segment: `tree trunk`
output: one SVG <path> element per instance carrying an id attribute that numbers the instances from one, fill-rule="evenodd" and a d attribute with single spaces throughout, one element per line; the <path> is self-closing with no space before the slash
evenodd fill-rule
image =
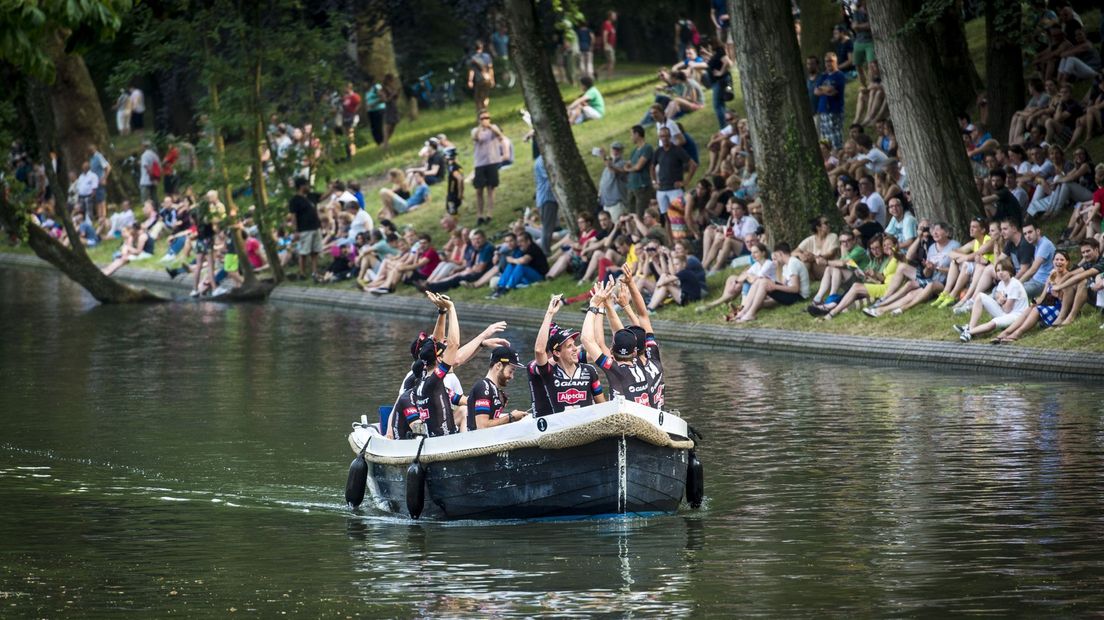
<path id="1" fill-rule="evenodd" d="M 519 77 L 526 106 L 531 115 L 536 141 L 541 153 L 565 223 L 575 231 L 575 213 L 592 213 L 597 203 L 597 190 L 578 149 L 560 92 L 554 78 L 538 24 L 537 10 L 533 0 L 506 0 L 504 4 L 510 39 L 510 55 Z"/>
<path id="2" fill-rule="evenodd" d="M 986 36 L 986 95 L 988 102 L 988 130 L 1003 143 L 1008 133 L 1013 114 L 1025 106 L 1025 87 L 1023 73 L 1023 52 L 1020 44 L 1021 6 L 1018 0 L 988 0 L 985 4 Z"/>
<path id="3" fill-rule="evenodd" d="M 357 15 L 356 26 L 356 54 L 354 59 L 363 75 L 372 77 L 375 82 L 380 82 L 385 74 L 390 73 L 399 77 L 395 55 L 391 28 L 381 19 L 373 18 L 369 12 L 362 12 Z"/>
<path id="4" fill-rule="evenodd" d="M 798 4 L 801 10 L 801 33 L 800 46 L 802 58 L 815 56 L 820 62 L 825 52 L 831 50 L 831 37 L 834 26 L 841 22 L 840 4 L 832 0 L 799 0 Z"/>
<path id="5" fill-rule="evenodd" d="M 979 74 L 971 56 L 965 33 L 965 25 L 962 17 L 961 0 L 956 0 L 951 2 L 933 26 L 934 41 L 937 41 L 939 57 L 943 73 L 941 81 L 955 112 L 963 112 L 973 108 L 978 90 L 982 84 Z M 1023 65 L 1018 65 L 1017 70 L 1021 69 Z"/>
<path id="6" fill-rule="evenodd" d="M 279 257 L 279 251 L 272 231 L 280 217 L 270 214 L 262 158 L 262 147 L 266 141 L 261 103 L 262 89 L 262 75 L 260 58 L 256 58 L 253 67 L 253 91 L 250 98 L 252 110 L 253 128 L 251 132 L 251 172 L 254 194 L 255 218 L 258 228 L 258 234 L 276 284 L 282 283 L 285 276 Z M 270 156 L 274 157 L 276 153 L 270 152 Z"/>
<path id="7" fill-rule="evenodd" d="M 870 5 L 871 25 L 878 55 L 888 69 L 882 76 L 887 97 L 918 217 L 926 217 L 934 221 L 943 220 L 950 224 L 954 235 L 964 234 L 969 218 L 980 211 L 980 200 L 951 103 L 942 86 L 944 78 L 933 43 L 935 37 L 930 28 L 922 24 L 907 31 L 901 31 L 911 15 L 916 14 L 921 0 L 871 0 Z"/>
<path id="8" fill-rule="evenodd" d="M 730 4 L 735 52 L 759 178 L 760 196 L 764 206 L 765 224 L 775 240 L 797 243 L 808 233 L 808 220 L 822 214 L 838 219 L 818 145 L 818 137 L 811 118 L 798 45 L 791 26 L 792 20 L 789 4 L 775 0 L 733 0 Z"/>
<path id="9" fill-rule="evenodd" d="M 81 163 L 88 159 L 88 146 L 93 143 L 108 157 L 113 167 L 113 173 L 109 176 L 107 190 L 111 200 L 120 201 L 127 196 L 137 195 L 137 186 L 119 164 L 111 149 L 104 112 L 94 84 L 82 57 L 65 53 L 66 34 L 59 30 L 48 41 L 48 53 L 56 68 L 55 81 L 48 86 L 49 104 L 54 120 L 55 134 L 60 155 L 68 164 L 69 169 L 79 172 Z M 59 175 L 64 184 L 61 194 L 65 195 L 68 184 L 68 176 L 59 169 Z"/>

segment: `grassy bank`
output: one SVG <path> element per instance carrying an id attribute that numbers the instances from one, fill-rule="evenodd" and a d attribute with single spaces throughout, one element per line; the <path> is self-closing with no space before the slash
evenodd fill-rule
<path id="1" fill-rule="evenodd" d="M 449 109 L 424 111 L 417 120 L 402 119 L 388 151 L 364 144 L 354 159 L 337 166 L 337 178 L 360 180 L 371 213 L 378 209 L 377 193 L 387 169 L 417 164 L 417 152 L 426 138 L 443 132 L 459 146 L 459 160 L 469 174 L 472 170 L 469 131 L 474 125 L 474 109 L 469 102 Z M 965 319 L 924 305 L 900 317 L 871 319 L 853 310 L 830 322 L 814 321 L 800 306 L 763 311 L 751 326 L 806 332 L 817 332 L 878 338 L 895 337 L 927 341 L 954 341 L 957 337 L 950 326 Z M 608 146 L 613 140 L 628 141 L 630 127 L 638 122 L 652 100 L 655 66 L 627 65 L 615 79 L 597 84 L 606 95 L 607 117 L 573 128 L 575 138 L 595 179 L 600 174 L 601 162 L 588 154 L 594 146 Z M 518 112 L 524 106 L 519 90 L 495 92 L 491 100 L 491 116 L 515 142 L 516 164 L 502 171 L 492 225 L 485 227 L 492 232 L 503 230 L 529 206 L 533 206 L 532 160 L 529 147 L 520 140 L 526 129 Z M 1100 317 L 1086 309 L 1084 317 L 1071 327 L 1034 331 L 1016 345 L 1041 349 L 1104 352 L 1104 331 L 1099 329 Z M 566 277 L 512 292 L 497 302 L 503 306 L 503 318 L 509 318 L 509 306 L 544 308 L 551 293 L 577 294 L 587 288 Z M 428 206 L 398 217 L 395 223 L 434 233 L 438 242 L 444 242 L 437 223 L 444 210 L 443 188 L 437 186 Z M 691 307 L 666 306 L 659 311 L 659 317 L 691 323 L 723 324 L 724 307 L 700 315 Z M 702 147 L 717 125 L 710 107 L 682 119 L 684 125 Z M 967 30 L 976 61 L 984 60 L 984 23 L 976 21 L 969 23 Z M 463 226 L 475 225 L 474 192 L 469 185 L 460 217 Z M 457 289 L 453 296 L 460 301 L 482 301 L 488 290 Z M 720 293 L 726 277 L 735 271 L 729 270 L 708 278 L 712 297 Z M 115 243 L 89 252 L 99 264 L 109 263 Z M 1098 138 L 1089 145 L 1095 161 L 1104 160 L 1104 139 Z M 963 345 L 963 356 L 984 356 L 985 345 Z M 1053 240 L 1064 223 L 1060 218 L 1047 223 L 1045 230 Z M 857 88 L 850 85 L 847 92 L 847 115 L 853 113 Z M 153 259 L 131 265 L 160 270 L 160 264 Z M 738 82 L 732 106 L 743 113 Z M 577 88 L 562 89 L 566 101 L 580 95 Z M 397 295 L 417 295 L 412 288 L 398 290 Z M 1098 23 L 1095 12 L 1085 18 L 1087 24 Z M 288 286 L 318 286 L 310 283 L 292 283 Z M 651 127 L 648 139 L 655 139 Z"/>

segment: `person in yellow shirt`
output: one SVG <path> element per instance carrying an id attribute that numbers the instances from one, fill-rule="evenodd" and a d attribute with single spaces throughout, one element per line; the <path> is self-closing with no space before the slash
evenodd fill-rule
<path id="1" fill-rule="evenodd" d="M 940 294 L 930 305 L 939 308 L 945 308 L 959 301 L 960 296 L 970 285 L 977 264 L 981 263 L 982 267 L 993 262 L 994 258 L 993 250 L 994 244 L 992 237 L 987 232 L 987 222 L 984 218 L 978 217 L 971 220 L 969 227 L 969 231 L 972 241 L 953 251 L 947 281 L 950 287 Z"/>

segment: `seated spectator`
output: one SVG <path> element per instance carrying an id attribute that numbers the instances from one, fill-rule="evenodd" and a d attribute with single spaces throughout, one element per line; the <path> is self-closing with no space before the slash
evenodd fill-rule
<path id="1" fill-rule="evenodd" d="M 124 230 L 129 230 L 133 225 L 135 221 L 135 217 L 129 200 L 123 200 L 120 204 L 116 205 L 113 213 L 106 222 L 107 225 L 103 227 L 102 237 L 111 237 L 120 238 Z"/>
<path id="2" fill-rule="evenodd" d="M 992 191 L 988 196 L 983 197 L 982 204 L 988 218 L 993 221 L 1003 221 L 1011 219 L 1016 222 L 1018 226 L 1022 225 L 1023 217 L 1023 210 L 1019 202 L 1006 186 L 1008 175 L 1003 169 L 995 168 L 989 172 L 989 184 Z"/>
<path id="3" fill-rule="evenodd" d="M 463 257 L 463 266 L 460 270 L 453 272 L 449 278 L 428 283 L 424 288 L 434 292 L 443 292 L 459 286 L 464 283 L 478 281 L 489 271 L 494 263 L 495 247 L 487 242 L 485 233 L 480 229 L 475 229 L 470 234 L 470 243 L 464 248 Z"/>
<path id="4" fill-rule="evenodd" d="M 598 231 L 594 226 L 593 217 L 588 213 L 582 213 L 575 219 L 578 227 L 578 236 L 569 234 L 556 243 L 553 249 L 557 247 L 560 251 L 554 260 L 547 274 L 547 279 L 553 279 L 565 273 L 569 268 L 576 278 L 580 277 L 584 274 L 587 267 L 587 263 L 584 252 L 584 248 L 597 238 Z"/>
<path id="5" fill-rule="evenodd" d="M 1072 201 L 1080 203 L 1091 199 L 1095 188 L 1094 175 L 1094 166 L 1088 151 L 1083 147 L 1075 150 L 1072 164 L 1067 166 L 1060 148 L 1052 147 L 1054 154 L 1052 158 L 1060 169 L 1068 170 L 1049 179 L 1044 179 L 1042 185 L 1036 189 L 1035 198 L 1030 204 L 1027 210 L 1028 215 L 1038 218 L 1054 215 L 1064 208 Z"/>
<path id="6" fill-rule="evenodd" d="M 450 277 L 454 273 L 466 267 L 465 256 L 468 245 L 465 233 L 462 229 L 455 229 L 449 235 L 448 240 L 441 249 L 442 259 L 427 279 L 426 284 L 432 284 Z"/>
<path id="7" fill-rule="evenodd" d="M 970 242 L 952 251 L 948 273 L 946 289 L 938 295 L 931 305 L 940 308 L 946 308 L 964 299 L 977 270 L 994 263 L 994 247 L 996 242 L 988 233 L 988 223 L 982 218 L 973 218 L 969 225 Z"/>
<path id="8" fill-rule="evenodd" d="M 515 257 L 521 255 L 517 242 L 517 237 L 513 232 L 509 232 L 504 235 L 502 242 L 495 248 L 491 267 L 483 275 L 473 282 L 461 281 L 461 286 L 472 288 L 481 288 L 489 285 L 494 287 L 508 264 L 505 260 L 509 257 Z"/>
<path id="9" fill-rule="evenodd" d="M 743 271 L 726 279 L 722 295 L 716 300 L 699 306 L 696 311 L 700 313 L 729 302 L 729 311 L 724 317 L 726 322 L 732 322 L 742 310 L 741 302 L 734 302 L 739 296 L 745 299 L 753 284 L 760 278 L 774 279 L 776 274 L 769 250 L 761 243 L 756 242 L 750 246 L 751 258 L 751 264 Z"/>
<path id="10" fill-rule="evenodd" d="M 782 265 L 781 278 L 779 282 L 764 278 L 760 278 L 753 284 L 746 297 L 743 310 L 737 316 L 734 322 L 743 323 L 754 321 L 760 309 L 777 305 L 789 306 L 809 298 L 809 280 L 808 271 L 802 261 L 791 254 L 790 246 L 782 241 L 774 247 L 773 258 L 776 265 Z"/>
<path id="11" fill-rule="evenodd" d="M 1077 204 L 1059 243 L 1078 243 L 1084 240 L 1092 240 L 1097 230 L 1101 229 L 1101 223 L 1104 218 L 1104 164 L 1098 164 L 1095 168 L 1094 176 L 1095 190 L 1091 199 Z"/>
<path id="12" fill-rule="evenodd" d="M 1085 113 L 1084 107 L 1073 97 L 1071 88 L 1069 84 L 1064 84 L 1059 87 L 1058 101 L 1053 113 L 1044 123 L 1046 131 L 1046 142 L 1050 145 L 1056 145 L 1060 143 L 1068 144 L 1071 140 L 1079 118 Z"/>
<path id="13" fill-rule="evenodd" d="M 857 274 L 869 270 L 870 256 L 861 243 L 857 243 L 855 235 L 850 230 L 843 230 L 838 236 L 838 240 L 840 249 L 838 258 L 829 259 L 824 266 L 824 272 L 817 292 L 813 298 L 813 304 L 829 304 L 837 302 L 856 280 Z"/>
<path id="14" fill-rule="evenodd" d="M 1064 326 L 1072 324 L 1091 295 L 1101 290 L 1099 286 L 1100 276 L 1104 271 L 1104 260 L 1101 256 L 1100 245 L 1094 241 L 1083 241 L 1080 245 L 1081 257 L 1080 261 L 1069 273 L 1067 277 L 1053 287 L 1052 291 L 1061 301 L 1061 310 L 1058 318 L 1053 321 L 1056 326 Z"/>
<path id="15" fill-rule="evenodd" d="M 440 182 L 446 178 L 447 168 L 445 157 L 442 151 L 448 145 L 442 145 L 439 138 L 430 138 L 419 152 L 420 156 L 424 158 L 423 165 L 406 169 L 408 180 L 412 186 L 417 186 L 414 182 L 413 173 L 421 173 L 426 185 L 433 185 Z"/>
<path id="16" fill-rule="evenodd" d="M 511 290 L 538 282 L 544 279 L 549 267 L 544 253 L 528 232 L 518 235 L 518 247 L 521 256 L 506 258 L 506 266 L 501 275 L 496 289 L 488 298 L 497 299 Z"/>
<path id="17" fill-rule="evenodd" d="M 1088 38 L 1084 27 L 1075 29 L 1070 45 L 1059 53 L 1058 76 L 1059 83 L 1063 85 L 1070 81 L 1093 79 L 1101 67 L 1101 59 L 1100 52 Z"/>
<path id="18" fill-rule="evenodd" d="M 402 192 L 405 191 L 401 185 L 396 189 L 381 188 L 380 194 L 382 206 L 376 217 L 382 219 L 393 219 L 399 214 L 405 213 L 427 203 L 430 197 L 429 187 L 425 178 L 421 172 L 415 171 L 410 174 L 411 181 L 407 197 L 403 197 Z"/>
<path id="19" fill-rule="evenodd" d="M 747 212 L 747 202 L 734 196 L 728 200 L 729 218 L 723 226 L 711 225 L 703 232 L 703 263 L 709 272 L 714 273 L 725 267 L 733 258 L 748 254 L 748 249 L 744 242 L 748 235 L 756 235 L 762 225 Z"/>
<path id="20" fill-rule="evenodd" d="M 887 118 L 889 114 L 888 102 L 885 95 L 878 61 L 873 59 L 868 63 L 869 79 L 869 84 L 861 87 L 859 93 L 854 118 L 859 119 L 855 122 L 865 126 L 869 126 Z"/>
<path id="21" fill-rule="evenodd" d="M 1004 328 L 1017 322 L 1029 306 L 1029 300 L 1023 284 L 1014 277 L 1012 263 L 1007 259 L 1000 259 L 994 268 L 999 282 L 991 295 L 980 291 L 975 298 L 969 323 L 965 325 L 953 325 L 962 342 L 969 342 L 974 336 L 989 332 L 998 327 Z M 985 323 L 980 323 L 983 310 L 993 318 Z"/>
<path id="22" fill-rule="evenodd" d="M 1091 87 L 1086 93 L 1082 103 L 1085 113 L 1077 120 L 1075 129 L 1070 139 L 1069 147 L 1083 146 L 1097 133 L 1104 130 L 1104 121 L 1101 116 L 1104 112 L 1104 71 L 1098 73 Z"/>
<path id="23" fill-rule="evenodd" d="M 99 244 L 100 239 L 95 230 L 95 228 L 85 217 L 84 213 L 78 211 L 73 214 L 73 224 L 79 236 L 80 243 L 90 248 L 95 247 Z"/>
<path id="24" fill-rule="evenodd" d="M 1056 248 L 1034 221 L 1028 220 L 1022 228 L 1023 237 L 1033 247 L 1033 257 L 1030 265 L 1016 265 L 1015 277 L 1022 282 L 1030 301 L 1042 293 L 1048 277 L 1053 268 L 1053 258 L 1056 252 Z"/>
<path id="25" fill-rule="evenodd" d="M 812 304 L 807 308 L 810 314 L 829 320 L 848 309 L 853 303 L 879 298 L 886 293 L 888 282 L 896 273 L 903 258 L 899 253 L 899 247 L 896 238 L 891 235 L 882 235 L 879 242 L 871 244 L 871 260 L 867 269 L 855 273 L 856 279 L 837 304 Z"/>
<path id="26" fill-rule="evenodd" d="M 1049 327 L 1053 325 L 1058 321 L 1062 306 L 1060 293 L 1053 289 L 1058 286 L 1069 276 L 1069 255 L 1063 251 L 1057 251 L 1054 260 L 1054 269 L 1048 279 L 1047 285 L 1038 302 L 1025 312 L 1013 323 L 1004 328 L 992 342 L 999 344 L 1016 341 L 1034 326 Z"/>
<path id="27" fill-rule="evenodd" d="M 158 221 L 157 213 L 154 209 L 151 202 L 147 200 L 143 207 L 143 212 L 146 217 L 142 223 L 134 222 L 129 230 L 123 233 L 123 243 L 113 262 L 102 269 L 104 275 L 111 275 L 121 267 L 132 260 L 144 260 L 152 257 L 155 250 L 154 245 L 154 239 L 150 233 Z"/>
<path id="28" fill-rule="evenodd" d="M 836 205 L 842 219 L 846 222 L 854 221 L 856 214 L 856 209 L 862 201 L 859 191 L 859 184 L 857 179 L 843 174 L 835 183 L 837 189 L 838 197 Z"/>
<path id="29" fill-rule="evenodd" d="M 432 238 L 427 234 L 423 233 L 417 236 L 417 242 L 412 245 L 407 260 L 392 261 L 385 270 L 382 266 L 376 279 L 367 285 L 368 292 L 378 295 L 392 293 L 397 285 L 401 282 L 414 285 L 424 282 L 440 262 L 440 258 L 432 243 Z"/>
<path id="30" fill-rule="evenodd" d="M 855 217 L 850 224 L 855 235 L 860 241 L 865 248 L 869 249 L 870 241 L 876 236 L 884 232 L 882 225 L 876 221 L 866 202 L 861 202 L 855 209 Z"/>
<path id="31" fill-rule="evenodd" d="M 662 252 L 659 257 L 660 275 L 656 282 L 648 307 L 651 312 L 661 307 L 669 299 L 681 306 L 691 302 L 700 301 L 707 292 L 705 272 L 699 259 L 690 253 L 689 242 L 682 240 L 676 243 L 673 250 Z"/>
<path id="32" fill-rule="evenodd" d="M 999 148 L 999 144 L 980 121 L 969 125 L 963 131 L 968 134 L 966 138 L 966 152 L 973 165 L 975 176 L 983 179 L 989 173 L 989 168 L 984 165 L 985 154 L 995 153 Z"/>
<path id="33" fill-rule="evenodd" d="M 918 231 L 918 221 L 910 209 L 906 209 L 903 196 L 895 196 L 887 199 L 887 206 L 890 217 L 885 229 L 885 234 L 894 236 L 902 249 L 907 249 L 917 237 Z"/>
<path id="34" fill-rule="evenodd" d="M 402 170 L 395 168 L 388 170 L 388 180 L 390 187 L 381 188 L 379 192 L 381 203 L 381 209 L 377 214 L 378 219 L 391 219 L 394 214 L 403 212 L 408 208 L 407 201 L 410 197 L 410 186 Z"/>
<path id="35" fill-rule="evenodd" d="M 811 234 L 800 243 L 793 254 L 805 263 L 813 279 L 818 280 L 822 278 L 829 260 L 836 258 L 839 254 L 840 248 L 837 235 L 831 231 L 830 221 L 824 216 L 810 219 Z"/>
<path id="36" fill-rule="evenodd" d="M 579 80 L 584 92 L 580 97 L 567 106 L 570 124 L 580 124 L 589 120 L 600 120 L 604 115 L 605 111 L 604 100 L 601 94 L 595 86 L 593 76 L 585 75 Z"/>
<path id="37" fill-rule="evenodd" d="M 1009 145 L 1018 145 L 1023 144 L 1027 129 L 1031 126 L 1038 116 L 1046 112 L 1050 104 L 1052 93 L 1057 95 L 1057 83 L 1053 81 L 1048 82 L 1045 89 L 1043 80 L 1037 77 L 1033 77 L 1028 82 L 1028 89 L 1029 97 L 1024 108 L 1014 113 L 1011 120 L 1008 141 Z"/>
<path id="38" fill-rule="evenodd" d="M 932 243 L 928 246 L 925 259 L 917 267 L 911 264 L 899 266 L 878 308 L 871 307 L 863 310 L 864 314 L 875 318 L 887 313 L 898 315 L 935 296 L 943 290 L 945 284 L 951 258 L 951 252 L 959 247 L 960 243 L 950 238 L 949 224 L 939 222 L 931 226 L 930 232 Z M 910 247 L 906 259 L 911 263 L 923 245 L 918 243 Z"/>

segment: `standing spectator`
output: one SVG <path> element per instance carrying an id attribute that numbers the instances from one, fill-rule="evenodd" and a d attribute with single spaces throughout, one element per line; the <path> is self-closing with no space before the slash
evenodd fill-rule
<path id="1" fill-rule="evenodd" d="M 123 136 L 129 135 L 131 131 L 132 113 L 132 109 L 130 93 L 125 89 L 120 89 L 120 93 L 113 107 L 116 112 L 116 123 L 119 134 Z"/>
<path id="2" fill-rule="evenodd" d="M 144 101 L 144 94 L 142 90 L 136 87 L 132 87 L 129 94 L 131 111 L 131 128 L 140 130 L 144 128 L 144 115 L 146 108 Z"/>
<path id="3" fill-rule="evenodd" d="M 870 22 L 865 0 L 858 0 L 852 13 L 852 27 L 855 33 L 853 52 L 853 63 L 858 72 L 860 83 L 865 88 L 868 84 L 866 68 L 868 63 L 875 60 L 874 46 Z"/>
<path id="4" fill-rule="evenodd" d="M 550 252 L 553 234 L 559 224 L 559 205 L 552 189 L 552 185 L 544 163 L 543 156 L 538 154 L 534 164 L 534 172 L 536 205 L 541 218 L 541 237 L 540 244 L 545 256 Z"/>
<path id="5" fill-rule="evenodd" d="M 484 45 L 482 40 L 475 40 L 475 49 L 469 60 L 469 66 L 467 82 L 468 88 L 473 90 L 473 97 L 475 101 L 477 118 L 488 109 L 490 92 L 495 84 L 493 61 L 490 55 L 484 51 Z"/>
<path id="6" fill-rule="evenodd" d="M 106 187 L 112 167 L 105 156 L 99 151 L 97 145 L 91 143 L 88 147 L 90 170 L 98 176 L 98 181 L 93 201 L 95 213 L 90 212 L 86 214 L 88 220 L 98 225 L 107 218 L 106 197 Z"/>
<path id="7" fill-rule="evenodd" d="M 402 88 L 394 74 L 386 73 L 381 84 L 380 97 L 384 102 L 383 125 L 383 142 L 379 145 L 385 149 L 389 148 L 389 142 L 400 119 L 400 115 L 398 107 L 398 100 L 402 92 Z"/>
<path id="8" fill-rule="evenodd" d="M 164 192 L 166 196 L 175 196 L 177 184 L 177 175 L 175 167 L 180 156 L 180 151 L 174 143 L 170 142 L 167 153 L 162 161 L 162 171 Z"/>
<path id="9" fill-rule="evenodd" d="M 600 120 L 604 115 L 605 109 L 603 96 L 594 85 L 594 78 L 589 75 L 583 75 L 580 80 L 584 93 L 568 106 L 569 121 L 573 124 L 580 124 L 588 120 Z"/>
<path id="10" fill-rule="evenodd" d="M 734 54 L 734 50 L 732 44 L 729 9 L 727 0 L 711 0 L 711 7 L 710 16 L 716 31 L 717 42 L 724 47 L 726 54 L 731 58 Z"/>
<path id="11" fill-rule="evenodd" d="M 222 222 L 226 216 L 226 208 L 220 200 L 217 190 L 209 190 L 205 197 L 205 201 L 197 206 L 197 213 L 196 222 L 197 230 L 194 248 L 196 256 L 196 262 L 194 266 L 195 282 L 194 288 L 191 293 L 191 297 L 197 297 L 202 293 L 210 294 L 215 288 L 215 238 Z M 207 277 L 207 287 L 200 287 L 205 273 Z M 204 269 L 205 262 L 207 266 L 206 273 Z"/>
<path id="12" fill-rule="evenodd" d="M 314 203 L 308 196 L 310 189 L 307 179 L 300 177 L 295 180 L 296 194 L 289 200 L 289 211 L 293 214 L 295 230 L 292 238 L 298 242 L 297 249 L 300 279 L 306 279 L 306 260 L 309 255 L 312 275 L 318 274 L 318 255 L 322 250 L 321 225 L 317 208 Z"/>
<path id="13" fill-rule="evenodd" d="M 351 82 L 346 84 L 344 94 L 341 101 L 343 125 L 346 133 L 346 160 L 351 159 L 356 153 L 356 138 L 355 131 L 359 121 L 359 111 L 362 101 L 362 99 Z"/>
<path id="14" fill-rule="evenodd" d="M 385 139 L 384 128 L 384 115 L 387 105 L 384 95 L 384 88 L 382 83 L 372 81 L 373 85 L 368 90 L 363 99 L 363 103 L 368 116 L 373 141 L 378 145 L 382 145 Z"/>
<path id="15" fill-rule="evenodd" d="M 90 163 L 86 161 L 82 166 L 82 171 L 76 180 L 77 198 L 77 203 L 80 207 L 81 211 L 86 214 L 91 214 L 96 191 L 99 184 L 99 178 L 91 169 Z"/>
<path id="16" fill-rule="evenodd" d="M 830 142 L 833 149 L 839 150 L 843 145 L 842 137 L 844 93 L 846 81 L 843 73 L 839 71 L 836 53 L 829 52 L 824 55 L 825 72 L 818 76 L 817 83 L 814 93 L 817 97 L 817 123 L 820 137 Z"/>
<path id="17" fill-rule="evenodd" d="M 497 72 L 505 78 L 504 82 L 500 80 L 496 81 L 496 86 L 510 88 L 512 87 L 516 78 L 509 59 L 509 36 L 505 24 L 500 24 L 496 30 L 491 36 L 491 51 L 493 55 Z"/>
<path id="18" fill-rule="evenodd" d="M 606 19 L 603 23 L 601 29 L 601 34 L 602 48 L 604 52 L 606 60 L 605 70 L 607 79 L 612 79 L 616 61 L 616 53 L 617 31 L 616 27 L 617 19 L 617 15 L 616 11 L 609 11 Z"/>
<path id="19" fill-rule="evenodd" d="M 683 188 L 686 182 L 694 176 L 697 166 L 683 148 L 675 144 L 672 139 L 670 130 L 665 126 L 659 130 L 659 146 L 654 155 L 654 165 L 651 169 L 652 184 L 655 189 L 659 210 L 664 219 L 672 199 L 684 200 Z"/>
<path id="20" fill-rule="evenodd" d="M 446 213 L 452 215 L 458 215 L 462 203 L 465 186 L 465 182 L 463 170 L 456 158 L 456 149 L 452 147 L 445 150 L 446 163 L 448 174 L 448 180 L 446 186 Z M 484 221 L 489 222 L 491 218 L 488 216 Z"/>
<path id="21" fill-rule="evenodd" d="M 627 193 L 627 205 L 631 213 L 641 217 L 655 195 L 650 176 L 650 172 L 654 149 L 645 139 L 645 129 L 640 125 L 634 125 L 631 129 L 631 139 L 634 146 L 629 162 L 624 168 L 627 173 L 626 187 Z"/>
<path id="22" fill-rule="evenodd" d="M 600 178 L 599 189 L 599 199 L 603 209 L 608 211 L 613 220 L 618 220 L 623 212 L 625 197 L 627 193 L 626 182 L 627 175 L 623 155 L 624 147 L 622 143 L 615 141 L 610 145 L 610 154 L 606 155 L 603 149 L 600 153 L 604 160 L 604 167 Z"/>
<path id="23" fill-rule="evenodd" d="M 721 43 L 721 39 L 715 39 L 712 54 L 707 62 L 707 71 L 702 74 L 708 77 L 708 83 L 712 91 L 712 105 L 719 124 L 722 129 L 726 126 L 726 112 L 725 105 L 728 100 L 734 96 L 731 91 L 732 83 L 731 72 L 732 58 L 727 51 L 727 47 Z"/>
<path id="24" fill-rule="evenodd" d="M 581 75 L 586 76 L 594 76 L 593 55 L 593 34 L 584 20 L 580 20 L 576 30 L 576 36 L 578 41 L 579 51 L 579 67 Z"/>
<path id="25" fill-rule="evenodd" d="M 499 172 L 503 143 L 505 136 L 501 129 L 491 122 L 490 112 L 484 111 L 479 114 L 478 125 L 472 129 L 471 134 L 474 145 L 474 174 L 473 185 L 476 191 L 477 227 L 490 222 L 493 216 L 494 198 L 495 191 L 499 184 Z"/>
<path id="26" fill-rule="evenodd" d="M 161 177 L 161 162 L 150 141 L 146 139 L 141 143 L 144 149 L 140 159 L 140 192 L 142 201 L 151 201 L 157 204 L 157 185 Z"/>
<path id="27" fill-rule="evenodd" d="M 806 58 L 805 64 L 806 74 L 806 87 L 810 102 L 810 109 L 815 114 L 817 110 L 819 97 L 816 93 L 820 75 L 820 66 L 818 57 L 815 55 L 811 55 Z"/>

